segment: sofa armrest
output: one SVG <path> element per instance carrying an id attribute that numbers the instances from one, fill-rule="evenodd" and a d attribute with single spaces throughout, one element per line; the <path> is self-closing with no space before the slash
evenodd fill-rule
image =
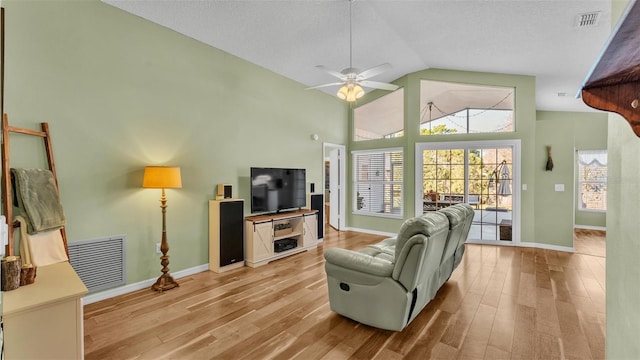
<path id="1" fill-rule="evenodd" d="M 385 277 L 391 277 L 394 268 L 394 264 L 386 260 L 380 259 L 369 255 L 354 251 L 340 248 L 332 248 L 325 250 L 324 255 L 327 262 L 341 267 L 360 272 L 376 276 Z"/>

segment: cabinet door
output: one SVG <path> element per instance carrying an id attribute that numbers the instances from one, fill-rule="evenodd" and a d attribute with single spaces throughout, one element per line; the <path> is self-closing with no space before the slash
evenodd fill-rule
<path id="1" fill-rule="evenodd" d="M 305 247 L 313 245 L 317 242 L 317 217 L 314 213 L 313 215 L 307 215 L 303 216 L 304 220 L 303 245 Z"/>
<path id="2" fill-rule="evenodd" d="M 243 201 L 228 201 L 220 203 L 220 266 L 224 266 L 239 262 L 244 260 L 244 224 Z"/>
<path id="3" fill-rule="evenodd" d="M 263 223 L 254 223 L 253 244 L 253 261 L 255 262 L 263 260 L 273 256 L 273 231 L 272 222 L 267 222 Z"/>

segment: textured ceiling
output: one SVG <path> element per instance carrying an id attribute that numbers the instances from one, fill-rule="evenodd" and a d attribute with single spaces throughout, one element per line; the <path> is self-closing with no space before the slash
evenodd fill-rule
<path id="1" fill-rule="evenodd" d="M 362 70 L 385 62 L 392 64 L 390 70 L 372 79 L 378 81 L 391 81 L 412 72 L 429 68 L 435 68 L 529 75 L 536 76 L 536 105 L 538 110 L 579 111 L 593 110 L 575 97 L 592 65 L 596 60 L 610 33 L 611 0 L 500 0 L 475 0 L 471 1 L 449 0 L 353 0 L 353 66 Z M 107 3 L 203 42 L 309 86 L 332 82 L 336 79 L 314 67 L 320 64 L 339 71 L 349 66 L 349 2 L 345 0 L 252 1 L 196 0 L 102 0 Z M 589 12 L 601 12 L 597 26 L 578 28 L 575 24 L 576 15 Z M 335 94 L 336 88 L 325 88 L 326 92 Z"/>

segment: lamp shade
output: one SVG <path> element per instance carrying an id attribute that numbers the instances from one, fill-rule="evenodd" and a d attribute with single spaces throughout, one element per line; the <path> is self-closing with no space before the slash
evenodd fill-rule
<path id="1" fill-rule="evenodd" d="M 179 167 L 150 166 L 145 168 L 142 188 L 182 188 L 181 179 L 181 173 Z"/>

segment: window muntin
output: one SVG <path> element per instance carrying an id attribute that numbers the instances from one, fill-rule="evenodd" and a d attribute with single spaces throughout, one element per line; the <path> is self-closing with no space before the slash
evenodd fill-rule
<path id="1" fill-rule="evenodd" d="M 514 87 L 501 87 L 481 85 L 463 84 L 424 80 L 421 83 L 421 102 L 420 135 L 463 133 L 477 133 L 514 132 Z"/>
<path id="2" fill-rule="evenodd" d="M 449 195 L 456 196 L 462 202 L 468 202 L 472 198 L 477 208 L 494 210 L 498 207 L 505 211 L 512 211 L 511 193 L 513 161 L 512 150 L 509 146 L 504 148 L 468 148 L 427 149 L 423 151 L 422 190 L 424 199 L 435 197 L 440 200 Z M 435 200 L 425 206 L 424 211 L 437 210 L 433 205 L 438 205 Z"/>
<path id="3" fill-rule="evenodd" d="M 436 210 L 462 202 L 472 205 L 475 213 L 468 239 L 472 241 L 491 241 L 501 245 L 509 241 L 519 242 L 518 191 L 518 178 L 519 140 L 493 140 L 491 141 L 439 142 L 427 142 L 416 145 L 416 215 Z M 460 175 L 464 165 L 464 176 Z M 461 176 L 464 180 L 460 181 Z"/>
<path id="4" fill-rule="evenodd" d="M 401 88 L 370 102 L 355 108 L 353 112 L 354 122 L 354 141 L 358 141 L 387 138 L 392 138 L 404 136 L 404 89 Z"/>
<path id="5" fill-rule="evenodd" d="M 607 150 L 578 150 L 578 209 L 584 211 L 606 211 L 607 207 Z"/>
<path id="6" fill-rule="evenodd" d="M 404 166 L 403 153 L 402 149 L 384 149 L 369 151 L 356 151 L 352 152 L 354 168 L 354 192 L 353 205 L 354 213 L 366 215 L 385 216 L 399 218 L 403 218 L 403 186 Z"/>

